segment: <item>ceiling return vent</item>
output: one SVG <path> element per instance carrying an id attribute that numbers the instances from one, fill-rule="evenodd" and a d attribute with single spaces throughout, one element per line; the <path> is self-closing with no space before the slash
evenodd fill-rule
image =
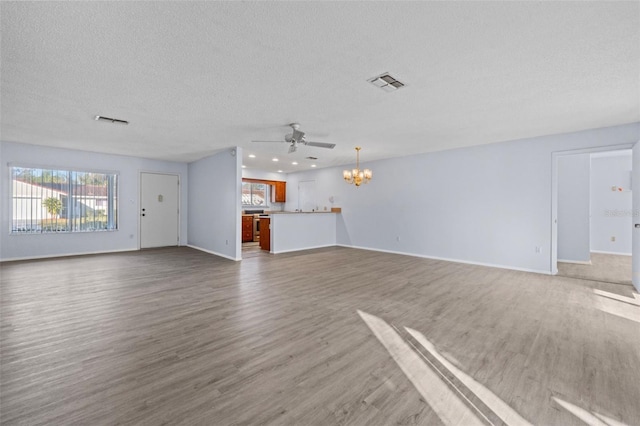
<path id="1" fill-rule="evenodd" d="M 128 121 L 124 120 L 106 117 L 104 116 L 97 115 L 93 118 L 97 121 L 104 121 L 109 122 L 115 124 L 119 124 L 128 125 L 129 123 Z"/>
<path id="2" fill-rule="evenodd" d="M 405 84 L 399 81 L 387 73 L 382 74 L 382 75 L 372 78 L 367 81 L 387 92 L 392 92 L 397 90 L 405 86 Z"/>

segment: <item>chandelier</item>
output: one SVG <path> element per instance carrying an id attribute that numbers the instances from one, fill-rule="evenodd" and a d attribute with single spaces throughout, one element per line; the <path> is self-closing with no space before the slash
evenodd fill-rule
<path id="1" fill-rule="evenodd" d="M 359 165 L 359 153 L 362 147 L 357 147 L 355 148 L 357 155 L 356 168 L 352 170 L 343 170 L 343 177 L 346 182 L 350 184 L 354 184 L 355 186 L 359 186 L 363 183 L 368 183 L 372 178 L 372 171 L 369 169 L 360 170 Z"/>

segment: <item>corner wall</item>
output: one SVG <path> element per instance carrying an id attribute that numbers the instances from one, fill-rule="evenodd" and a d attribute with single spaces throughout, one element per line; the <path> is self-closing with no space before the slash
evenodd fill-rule
<path id="1" fill-rule="evenodd" d="M 590 175 L 591 159 L 590 154 L 578 154 L 558 157 L 558 240 L 557 244 L 558 254 L 558 261 L 582 263 L 590 263 Z"/>
<path id="2" fill-rule="evenodd" d="M 23 259 L 132 250 L 137 250 L 139 246 L 139 177 L 141 171 L 178 174 L 181 182 L 181 197 L 180 236 L 181 244 L 185 244 L 187 232 L 187 193 L 188 187 L 187 164 L 183 163 L 161 161 L 132 157 L 97 153 L 6 142 L 0 142 L 0 183 L 0 261 Z M 11 195 L 10 172 L 8 163 L 25 166 L 83 170 L 113 171 L 119 173 L 118 212 L 118 231 L 19 235 L 10 235 L 11 221 Z"/>
<path id="3" fill-rule="evenodd" d="M 632 195 L 633 200 L 632 213 L 633 223 L 634 225 L 632 239 L 632 251 L 633 255 L 632 260 L 632 281 L 636 291 L 640 292 L 640 227 L 636 228 L 636 224 L 640 225 L 640 141 L 635 144 L 633 148 L 632 159 L 634 166 L 632 172 L 632 188 L 633 186 Z"/>
<path id="4" fill-rule="evenodd" d="M 342 169 L 350 166 L 288 174 L 287 179 L 287 197 L 286 210 L 293 210 L 297 204 L 297 186 L 300 181 L 315 180 L 317 205 L 343 207 L 337 226 L 337 243 L 343 245 L 536 272 L 551 273 L 551 208 L 552 152 L 636 143 L 640 138 L 640 122 L 625 125 L 565 134 L 540 137 L 372 162 L 367 162 L 365 146 L 361 154 L 362 166 L 373 170 L 374 176 L 372 183 L 357 188 L 342 181 Z"/>
<path id="5" fill-rule="evenodd" d="M 188 202 L 189 209 L 188 224 L 188 246 L 233 260 L 241 260 L 241 206 L 242 152 L 241 148 L 237 147 L 188 164 L 189 183 Z"/>

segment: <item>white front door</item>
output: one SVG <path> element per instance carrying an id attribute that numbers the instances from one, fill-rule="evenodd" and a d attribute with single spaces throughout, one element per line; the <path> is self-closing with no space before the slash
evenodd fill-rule
<path id="1" fill-rule="evenodd" d="M 141 173 L 141 188 L 140 211 L 141 219 L 140 244 L 141 248 L 176 246 L 179 242 L 179 177 L 175 175 L 148 173 Z"/>

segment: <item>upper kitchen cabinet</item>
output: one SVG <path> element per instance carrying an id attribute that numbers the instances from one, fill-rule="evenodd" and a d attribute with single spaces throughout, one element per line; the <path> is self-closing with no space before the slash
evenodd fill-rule
<path id="1" fill-rule="evenodd" d="M 271 201 L 275 203 L 282 203 L 286 202 L 286 182 L 278 181 L 274 181 L 272 186 L 271 197 Z"/>

